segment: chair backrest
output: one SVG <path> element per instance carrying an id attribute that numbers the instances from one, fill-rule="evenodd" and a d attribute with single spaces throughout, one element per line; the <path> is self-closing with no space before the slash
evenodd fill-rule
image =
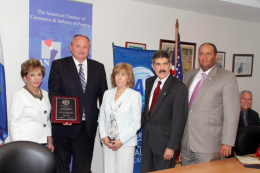
<path id="1" fill-rule="evenodd" d="M 260 127 L 258 126 L 244 126 L 239 128 L 238 129 L 237 136 L 236 140 L 235 149 L 237 155 L 244 155 L 256 153 L 257 148 L 259 147 L 260 141 Z"/>
<path id="2" fill-rule="evenodd" d="M 18 141 L 14 142 L 11 142 L 4 145 L 0 147 L 0 173 L 55 173 L 55 167 L 56 163 L 55 158 L 53 154 L 49 149 L 42 145 L 33 142 L 23 141 Z"/>

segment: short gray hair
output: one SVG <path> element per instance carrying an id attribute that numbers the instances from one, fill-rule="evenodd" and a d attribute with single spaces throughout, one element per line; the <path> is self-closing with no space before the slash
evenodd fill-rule
<path id="1" fill-rule="evenodd" d="M 252 92 L 248 90 L 244 90 L 240 92 L 239 96 L 241 97 L 242 94 L 247 93 L 251 95 L 252 98 Z"/>
<path id="2" fill-rule="evenodd" d="M 90 39 L 86 36 L 81 34 L 77 34 L 79 35 L 74 35 L 74 36 L 71 41 L 71 46 L 73 44 L 74 38 L 80 36 L 85 37 L 89 42 L 90 47 L 91 45 Z"/>

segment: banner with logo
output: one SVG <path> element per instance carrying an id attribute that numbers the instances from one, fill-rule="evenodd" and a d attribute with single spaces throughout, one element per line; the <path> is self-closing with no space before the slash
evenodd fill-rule
<path id="1" fill-rule="evenodd" d="M 115 65 L 121 62 L 128 63 L 132 65 L 133 67 L 133 71 L 135 78 L 135 85 L 133 89 L 141 93 L 142 99 L 142 112 L 144 111 L 145 101 L 145 80 L 150 77 L 154 76 L 154 72 L 151 66 L 151 59 L 152 55 L 157 51 L 153 50 L 144 50 L 127 48 L 116 46 L 113 45 L 114 62 L 114 66 Z M 142 130 L 137 136 L 138 143 L 135 151 L 134 166 L 134 173 L 139 173 L 140 170 L 141 156 L 142 132 Z"/>
<path id="2" fill-rule="evenodd" d="M 5 76 L 4 64 L 3 55 L 1 40 L 1 36 L 0 38 L 0 147 L 2 143 L 5 139 L 6 139 L 8 135 L 7 120 L 7 110 L 6 93 Z"/>
<path id="3" fill-rule="evenodd" d="M 42 1 L 36 0 L 30 0 L 29 23 L 29 58 L 34 58 L 40 60 L 46 71 L 45 76 L 42 83 L 41 88 L 48 91 L 48 79 L 52 62 L 53 60 L 63 58 L 71 55 L 69 47 L 72 37 L 77 34 L 82 34 L 88 36 L 92 43 L 92 5 L 84 3 L 68 1 L 64 0 L 46 0 Z M 92 59 L 91 58 L 91 50 L 88 58 Z"/>

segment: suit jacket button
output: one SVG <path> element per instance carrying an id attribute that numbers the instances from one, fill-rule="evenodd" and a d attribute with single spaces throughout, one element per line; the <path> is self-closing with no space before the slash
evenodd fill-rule
<path id="1" fill-rule="evenodd" d="M 44 113 L 45 114 L 48 112 L 45 110 Z"/>
<path id="2" fill-rule="evenodd" d="M 46 124 L 44 124 L 43 127 L 46 127 Z"/>
<path id="3" fill-rule="evenodd" d="M 83 97 L 84 101 L 86 98 L 87 97 Z"/>
<path id="4" fill-rule="evenodd" d="M 189 111 L 192 112 L 192 110 Z"/>

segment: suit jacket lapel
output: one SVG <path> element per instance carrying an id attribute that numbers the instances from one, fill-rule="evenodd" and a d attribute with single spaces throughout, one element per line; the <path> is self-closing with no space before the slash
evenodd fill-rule
<path id="1" fill-rule="evenodd" d="M 145 87 L 146 87 L 146 91 L 144 92 L 146 92 L 145 96 L 146 94 L 145 103 L 145 114 L 147 117 L 148 119 L 149 117 L 149 103 L 151 94 L 154 94 L 152 93 L 151 93 L 154 81 L 156 80 L 156 77 L 152 77 L 154 78 L 149 82 L 151 83 L 147 83 Z"/>
<path id="2" fill-rule="evenodd" d="M 109 104 L 110 102 L 113 109 L 114 109 L 116 108 L 123 103 L 124 100 L 130 97 L 130 94 L 131 92 L 129 88 L 126 88 L 126 89 L 122 94 L 117 100 L 115 103 L 115 96 L 117 91 L 117 87 L 115 88 L 114 88 L 113 92 L 111 92 L 109 97 L 110 99 Z"/>
<path id="3" fill-rule="evenodd" d="M 115 104 L 116 108 L 119 104 L 123 103 L 124 100 L 130 97 L 130 89 L 128 88 L 126 88 L 124 92 L 122 94 L 117 100 Z M 115 92 L 117 89 L 116 87 Z"/>
<path id="4" fill-rule="evenodd" d="M 155 103 L 152 111 L 150 117 L 152 117 L 152 116 L 156 111 L 164 99 L 168 92 L 168 89 L 171 87 L 172 83 L 171 85 L 171 81 L 173 77 L 173 75 L 172 77 L 171 73 L 165 82 L 161 91 Z"/>
<path id="5" fill-rule="evenodd" d="M 115 105 L 115 101 L 114 103 L 115 98 L 116 88 L 115 89 L 114 87 L 113 92 L 110 93 L 109 98 L 109 102 L 107 103 L 111 103 L 111 105 L 114 109 Z"/>
<path id="6" fill-rule="evenodd" d="M 72 57 L 68 58 L 68 67 L 71 73 L 79 87 L 82 89 L 82 87 L 79 76 L 78 71 L 76 67 L 75 63 Z"/>
<path id="7" fill-rule="evenodd" d="M 199 101 L 206 92 L 211 85 L 214 81 L 214 76 L 215 76 L 217 72 L 217 68 L 215 65 L 204 80 L 200 88 L 199 89 L 199 90 L 192 106 L 193 108 L 194 104 L 195 106 L 198 101 L 199 103 Z"/>
<path id="8" fill-rule="evenodd" d="M 89 93 L 89 89 L 91 85 L 91 81 L 93 81 L 95 76 L 96 75 L 92 75 L 95 73 L 95 67 L 92 65 L 91 65 L 89 60 L 87 58 L 87 80 L 86 84 L 85 95 L 88 91 Z"/>

